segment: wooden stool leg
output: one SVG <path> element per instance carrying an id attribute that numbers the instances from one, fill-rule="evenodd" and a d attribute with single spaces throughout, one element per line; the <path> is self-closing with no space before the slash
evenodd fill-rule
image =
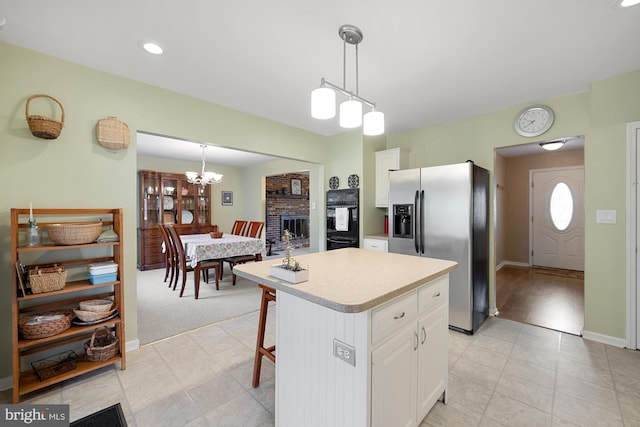
<path id="1" fill-rule="evenodd" d="M 275 363 L 275 345 L 268 348 L 264 348 L 264 343 L 268 306 L 269 301 L 275 301 L 275 290 L 259 285 L 262 289 L 262 296 L 259 317 L 258 331 L 257 338 L 254 365 L 252 384 L 254 388 L 259 386 L 262 359 L 263 355 Z"/>

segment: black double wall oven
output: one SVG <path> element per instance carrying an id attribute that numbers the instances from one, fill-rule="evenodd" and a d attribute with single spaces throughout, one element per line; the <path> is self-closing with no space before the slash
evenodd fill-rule
<path id="1" fill-rule="evenodd" d="M 326 197 L 326 218 L 327 224 L 326 228 L 327 240 L 326 249 L 330 250 L 348 247 L 359 247 L 359 189 L 328 190 Z"/>

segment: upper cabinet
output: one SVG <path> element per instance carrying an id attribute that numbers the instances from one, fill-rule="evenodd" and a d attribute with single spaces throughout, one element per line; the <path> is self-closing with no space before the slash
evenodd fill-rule
<path id="1" fill-rule="evenodd" d="M 376 185 L 375 189 L 376 193 L 376 207 L 388 208 L 389 194 L 389 187 L 388 172 L 391 170 L 395 170 L 406 169 L 408 166 L 408 157 L 407 152 L 402 150 L 399 148 L 390 149 L 376 152 Z"/>

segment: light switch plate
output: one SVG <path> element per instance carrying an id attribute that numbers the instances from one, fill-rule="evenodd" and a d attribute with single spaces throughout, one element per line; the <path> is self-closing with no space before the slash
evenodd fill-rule
<path id="1" fill-rule="evenodd" d="M 596 210 L 596 223 L 609 224 L 616 224 L 617 220 L 617 211 L 615 210 Z"/>

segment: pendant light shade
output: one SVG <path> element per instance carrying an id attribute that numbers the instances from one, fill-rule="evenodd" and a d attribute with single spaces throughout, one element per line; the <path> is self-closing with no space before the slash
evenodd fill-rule
<path id="1" fill-rule="evenodd" d="M 371 136 L 375 136 L 380 135 L 384 133 L 384 114 L 379 111 L 372 111 L 365 114 L 363 120 L 363 131 L 364 135 Z"/>
<path id="2" fill-rule="evenodd" d="M 336 94 L 333 89 L 326 87 L 320 87 L 312 91 L 311 98 L 311 113 L 313 118 L 318 119 L 330 119 L 336 116 Z"/>
<path id="3" fill-rule="evenodd" d="M 362 105 L 359 101 L 353 100 L 348 100 L 340 104 L 340 110 L 339 123 L 341 127 L 346 128 L 354 128 L 358 127 L 362 125 Z"/>
<path id="4" fill-rule="evenodd" d="M 383 134 L 385 129 L 383 112 L 376 111 L 376 104 L 359 95 L 358 72 L 358 45 L 363 39 L 363 32 L 356 26 L 346 24 L 339 27 L 338 34 L 343 43 L 343 79 L 342 86 L 338 86 L 328 81 L 323 77 L 319 88 L 312 91 L 311 98 L 311 114 L 314 119 L 329 119 L 335 117 L 336 111 L 336 93 L 346 96 L 348 100 L 341 103 L 339 110 L 339 125 L 343 128 L 355 128 L 363 125 L 363 104 L 371 108 L 371 112 L 365 114 L 364 119 L 363 133 L 368 136 L 374 136 Z M 346 90 L 346 68 L 347 44 L 355 47 L 355 91 Z"/>

